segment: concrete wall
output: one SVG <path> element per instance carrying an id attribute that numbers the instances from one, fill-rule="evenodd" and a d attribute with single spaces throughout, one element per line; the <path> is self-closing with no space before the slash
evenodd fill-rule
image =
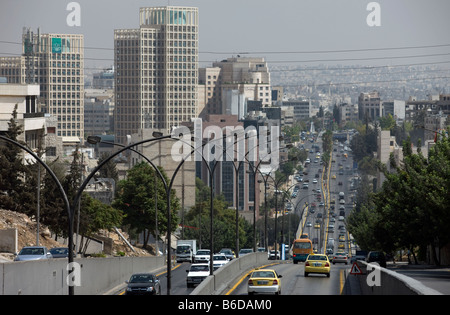
<path id="1" fill-rule="evenodd" d="M 374 269 L 370 270 L 368 275 L 367 272 L 367 263 L 363 261 L 358 261 L 358 265 L 361 269 L 363 275 L 357 275 L 360 285 L 362 295 L 442 295 L 441 293 L 424 285 L 419 281 L 396 272 L 383 268 L 379 267 L 379 274 Z M 369 276 L 369 282 L 378 282 L 379 285 L 368 285 L 367 279 Z M 378 275 L 379 276 L 379 283 L 377 280 Z"/>
<path id="2" fill-rule="evenodd" d="M 68 295 L 67 276 L 67 259 L 51 259 L 50 260 L 23 262 L 16 262 L 0 264 L 0 295 Z M 75 259 L 74 261 L 80 264 L 81 285 L 75 288 L 75 295 L 92 295 L 101 294 L 122 283 L 134 273 L 141 272 L 149 272 L 165 265 L 165 256 L 158 257 L 125 257 L 103 258 L 91 258 Z"/>
<path id="3" fill-rule="evenodd" d="M 236 281 L 240 277 L 246 272 L 257 267 L 270 263 L 266 252 L 259 252 L 257 253 L 248 254 L 237 259 L 231 261 L 216 271 L 213 276 L 209 276 L 195 288 L 191 295 L 218 295 L 222 293 Z"/>

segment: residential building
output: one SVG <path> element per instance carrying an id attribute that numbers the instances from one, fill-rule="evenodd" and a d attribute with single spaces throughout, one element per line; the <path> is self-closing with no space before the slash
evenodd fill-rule
<path id="1" fill-rule="evenodd" d="M 127 135 L 138 133 L 141 129 L 159 129 L 169 131 L 174 127 L 185 121 L 198 116 L 198 99 L 197 95 L 198 83 L 198 9 L 193 7 L 164 6 L 166 7 L 148 7 L 140 9 L 140 24 L 138 29 L 125 29 L 115 30 L 114 37 L 115 65 L 115 127 L 116 141 L 125 144 Z"/>
<path id="2" fill-rule="evenodd" d="M 272 92 L 270 82 L 270 75 L 267 64 L 264 58 L 254 57 L 241 57 L 239 56 L 226 59 L 219 62 L 214 62 L 212 67 L 199 69 L 200 77 L 199 83 L 203 87 L 198 91 L 202 91 L 205 95 L 199 93 L 199 98 L 206 99 L 205 106 L 203 112 L 205 114 L 237 115 L 239 119 L 243 119 L 247 113 L 248 102 L 253 101 L 260 101 L 263 106 L 270 106 L 272 101 Z"/>
<path id="3" fill-rule="evenodd" d="M 294 120 L 304 120 L 309 118 L 312 117 L 312 108 L 311 101 L 309 100 L 292 100 L 288 101 L 283 101 L 282 104 L 282 108 L 287 106 L 288 107 L 292 107 L 294 112 L 293 115 Z"/>
<path id="4" fill-rule="evenodd" d="M 75 137 L 82 140 L 84 136 L 84 36 L 76 34 L 41 34 L 38 29 L 37 35 L 29 30 L 24 30 L 23 37 L 23 49 L 22 56 L 14 57 L 0 57 L 0 76 L 6 77 L 10 83 L 25 84 L 23 83 L 40 84 L 40 93 L 38 101 L 38 111 L 56 116 L 58 121 L 57 135 L 64 137 Z"/>
<path id="5" fill-rule="evenodd" d="M 383 112 L 382 107 L 382 101 L 381 103 L 379 92 L 374 91 L 367 93 L 361 93 L 358 99 L 358 109 L 359 119 L 364 121 L 367 119 L 370 121 L 374 121 L 381 117 Z"/>
<path id="6" fill-rule="evenodd" d="M 429 95 L 428 99 L 424 100 L 418 100 L 412 97 L 406 102 L 405 119 L 409 121 L 414 121 L 419 124 L 423 124 L 425 122 L 423 120 L 426 115 L 436 115 L 442 112 L 442 115 L 450 115 L 450 94 L 443 94 L 434 96 Z"/>
<path id="7" fill-rule="evenodd" d="M 0 86 L 0 134 L 4 134 L 8 131 L 9 125 L 15 107 L 17 104 L 17 123 L 22 126 L 23 132 L 17 140 L 26 143 L 27 147 L 33 150 L 42 149 L 44 152 L 41 158 L 50 162 L 62 153 L 62 138 L 57 136 L 57 128 L 55 118 L 47 114 L 37 112 L 37 100 L 40 94 L 40 89 L 38 84 L 2 84 Z M 23 154 L 24 161 L 35 160 L 31 155 L 24 151 Z"/>

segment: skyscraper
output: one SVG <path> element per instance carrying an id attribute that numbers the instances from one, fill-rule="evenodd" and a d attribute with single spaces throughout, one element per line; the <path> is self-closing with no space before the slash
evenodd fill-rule
<path id="1" fill-rule="evenodd" d="M 198 67 L 198 8 L 184 7 L 166 6 L 168 7 L 152 7 L 140 9 L 140 28 L 115 30 L 114 38 L 115 48 L 115 67 L 116 71 L 115 86 L 115 124 L 116 142 L 125 143 L 127 135 L 137 133 L 139 129 L 146 129 L 150 128 L 170 131 L 172 127 L 198 116 L 197 101 Z"/>
<path id="2" fill-rule="evenodd" d="M 0 76 L 7 77 L 9 83 L 26 84 L 40 84 L 40 90 L 39 105 L 42 112 L 49 113 L 57 118 L 58 124 L 58 136 L 84 138 L 84 36 L 77 34 L 40 34 L 39 29 L 37 34 L 25 29 L 23 35 L 23 45 L 22 57 L 0 57 Z"/>

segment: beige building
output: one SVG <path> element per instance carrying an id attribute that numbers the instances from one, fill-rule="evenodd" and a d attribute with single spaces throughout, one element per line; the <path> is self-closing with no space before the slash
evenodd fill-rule
<path id="1" fill-rule="evenodd" d="M 193 7 L 184 7 L 168 6 L 164 7 L 149 7 L 140 9 L 140 29 L 125 29 L 115 30 L 114 36 L 115 62 L 115 126 L 116 142 L 125 143 L 127 135 L 135 134 L 141 129 L 159 129 L 169 131 L 174 127 L 185 121 L 198 116 L 197 90 L 198 86 L 198 9 Z"/>
<path id="2" fill-rule="evenodd" d="M 176 142 L 170 139 L 160 141 L 152 142 L 145 144 L 136 147 L 136 150 L 152 161 L 157 166 L 161 166 L 166 173 L 170 181 L 180 162 L 175 160 L 172 156 L 172 148 Z M 195 179 L 196 175 L 194 157 L 184 162 L 175 177 L 173 187 L 177 196 L 180 200 L 181 207 L 186 211 L 191 207 L 195 205 L 196 188 L 195 183 Z M 153 138 L 152 134 L 154 131 L 161 132 L 165 135 L 168 133 L 164 130 L 148 129 L 141 129 L 139 132 L 131 136 L 131 143 L 135 143 L 144 140 Z M 131 167 L 140 162 L 146 162 L 141 155 L 133 152 L 131 156 Z M 178 214 L 182 217 L 182 212 Z"/>
<path id="3" fill-rule="evenodd" d="M 214 62 L 212 67 L 204 68 L 199 70 L 200 79 L 198 84 L 202 87 L 198 91 L 203 91 L 205 95 L 199 94 L 199 98 L 205 99 L 205 106 L 202 112 L 203 115 L 212 114 L 237 115 L 239 119 L 244 118 L 247 112 L 247 101 L 260 101 L 263 107 L 272 105 L 272 93 L 270 79 L 270 75 L 267 64 L 264 58 L 254 57 L 233 57 L 218 62 Z"/>
<path id="4" fill-rule="evenodd" d="M 0 77 L 6 77 L 9 83 L 25 84 L 24 83 L 40 84 L 40 95 L 38 101 L 39 111 L 50 114 L 57 117 L 57 136 L 84 139 L 84 36 L 73 34 L 39 34 L 35 34 L 26 29 L 23 35 L 23 47 L 22 56 L 16 57 L 0 57 Z"/>

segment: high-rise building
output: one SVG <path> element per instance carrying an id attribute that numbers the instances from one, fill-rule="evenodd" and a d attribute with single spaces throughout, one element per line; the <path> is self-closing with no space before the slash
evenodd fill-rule
<path id="1" fill-rule="evenodd" d="M 151 128 L 169 130 L 173 127 L 198 115 L 197 96 L 198 74 L 198 9 L 193 7 L 185 7 L 168 6 L 164 7 L 149 7 L 140 9 L 140 29 L 125 29 L 115 30 L 114 38 L 115 48 L 115 124 L 116 142 L 125 143 L 127 136 L 138 132 L 138 130 Z"/>
<path id="2" fill-rule="evenodd" d="M 23 35 L 23 48 L 22 55 L 18 57 L 0 57 L 0 76 L 6 77 L 9 83 L 24 84 L 39 84 L 40 88 L 39 105 L 41 111 L 57 117 L 58 124 L 57 128 L 58 136 L 84 139 L 84 36 L 76 34 L 40 34 L 39 29 L 37 34 L 25 29 Z"/>

